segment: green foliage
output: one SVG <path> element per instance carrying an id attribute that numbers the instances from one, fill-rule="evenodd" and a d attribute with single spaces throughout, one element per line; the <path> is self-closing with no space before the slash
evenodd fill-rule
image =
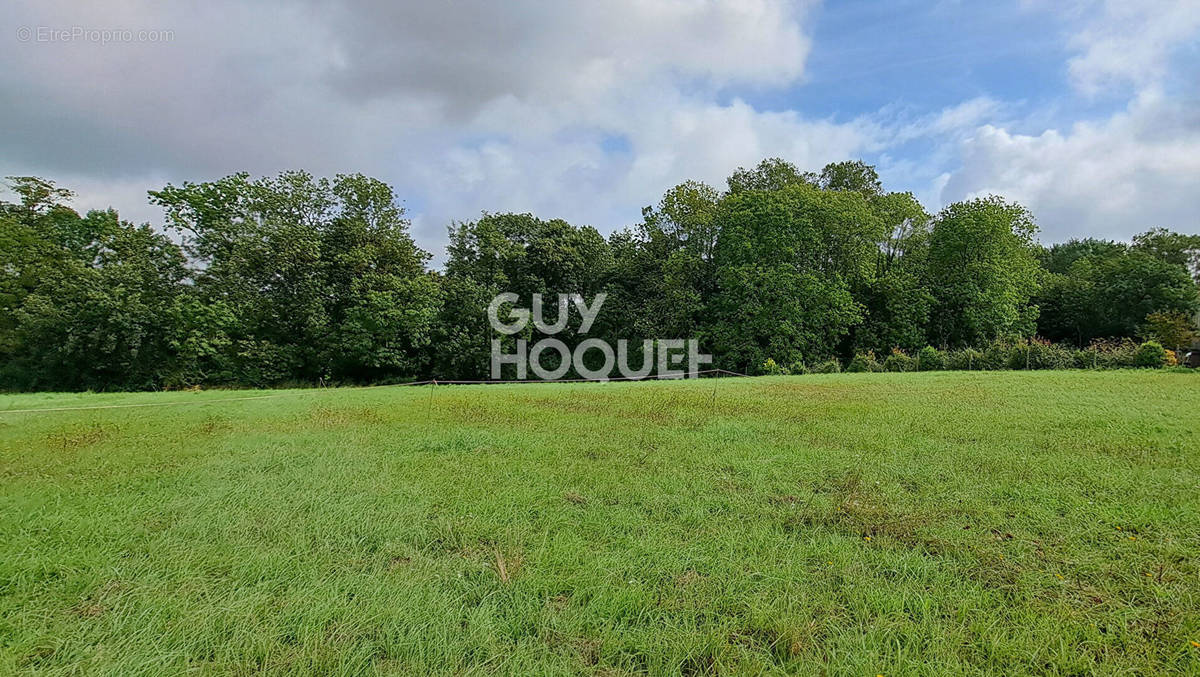
<path id="1" fill-rule="evenodd" d="M 777 191 L 788 187 L 802 185 L 816 185 L 819 180 L 817 176 L 809 172 L 801 172 L 794 165 L 779 158 L 769 158 L 762 161 L 753 169 L 738 168 L 727 180 L 729 194 L 736 194 L 748 191 Z"/>
<path id="2" fill-rule="evenodd" d="M 1055 341 L 1070 341 L 1081 347 L 1096 338 L 1147 336 L 1158 330 L 1164 331 L 1169 341 L 1183 337 L 1183 330 L 1200 307 L 1200 295 L 1189 271 L 1189 254 L 1173 251 L 1165 242 L 1188 239 L 1166 231 L 1158 231 L 1151 237 L 1141 236 L 1141 245 L 1129 246 L 1119 243 L 1090 240 L 1077 240 L 1052 247 L 1042 257 L 1048 272 L 1046 282 L 1036 300 L 1042 311 L 1038 322 L 1039 333 Z M 1165 319 L 1171 316 L 1184 318 L 1172 328 Z M 1145 326 L 1152 315 L 1159 319 L 1156 327 Z"/>
<path id="3" fill-rule="evenodd" d="M 864 322 L 853 329 L 853 345 L 858 350 L 886 351 L 896 346 L 913 352 L 926 344 L 930 311 L 934 300 L 926 282 L 929 244 L 929 216 L 910 193 L 875 194 L 870 200 L 871 207 L 883 224 L 883 236 L 876 246 L 874 267 L 866 277 L 858 279 L 854 294 L 867 308 Z"/>
<path id="4" fill-rule="evenodd" d="M 1197 284 L 1200 284 L 1200 234 L 1184 234 L 1172 232 L 1163 228 L 1156 228 L 1133 237 L 1133 249 L 1145 252 L 1158 259 L 1173 265 L 1182 267 L 1192 275 Z"/>
<path id="5" fill-rule="evenodd" d="M 813 174 L 776 157 L 730 175 L 726 191 L 686 180 L 643 211 L 642 223 L 604 238 L 593 228 L 527 214 L 485 213 L 473 221 L 451 224 L 444 270 L 429 270 L 430 255 L 414 245 L 403 209 L 390 186 L 359 174 L 321 178 L 299 171 L 255 179 L 242 172 L 213 181 L 167 186 L 151 193 L 170 235 L 122 221 L 114 210 L 79 214 L 69 207 L 71 192 L 37 177 L 9 177 L 17 202 L 0 204 L 0 389 L 130 389 L 389 382 L 414 378 L 486 379 L 493 337 L 484 310 L 495 293 L 516 292 L 527 304 L 534 293 L 608 297 L 588 337 L 630 343 L 632 364 L 641 364 L 643 339 L 697 338 L 718 367 L 745 372 L 791 373 L 882 370 L 1115 368 L 1136 363 L 1136 337 L 1179 349 L 1194 340 L 1200 238 L 1157 229 L 1135 237 L 1133 244 L 1081 239 L 1042 249 L 1033 243 L 1036 226 L 1025 208 L 994 197 L 951 204 L 932 219 L 911 193 L 886 193 L 874 168 L 860 161 L 832 163 Z M 573 346 L 583 339 L 573 321 L 558 337 Z M 537 339 L 530 328 L 520 337 L 500 337 L 510 353 L 518 338 Z"/>
<path id="6" fill-rule="evenodd" d="M 866 353 L 858 353 L 851 359 L 846 368 L 846 372 L 855 373 L 878 372 L 883 371 L 883 367 L 877 360 L 873 350 Z"/>
<path id="7" fill-rule="evenodd" d="M 823 191 L 808 185 L 790 185 L 776 191 L 750 191 L 734 194 L 723 200 L 716 220 L 720 231 L 714 259 L 717 267 L 717 287 L 711 307 L 712 322 L 706 334 L 721 365 L 738 371 L 763 362 L 768 357 L 777 357 L 787 364 L 803 355 L 826 356 L 863 316 L 863 308 L 852 298 L 852 283 L 867 274 L 882 227 L 863 197 L 857 193 Z"/>
<path id="8" fill-rule="evenodd" d="M 1134 366 L 1142 368 L 1161 368 L 1167 366 L 1168 361 L 1166 351 L 1162 345 L 1154 341 L 1148 341 L 1139 345 L 1134 361 Z"/>
<path id="9" fill-rule="evenodd" d="M 974 348 L 951 350 L 946 353 L 946 370 L 967 371 L 981 370 L 985 368 L 985 356 L 983 352 Z"/>
<path id="10" fill-rule="evenodd" d="M 1182 312 L 1157 312 L 1147 315 L 1142 332 L 1142 336 L 1178 350 L 1191 344 L 1197 340 L 1197 336 L 1195 324 L 1192 318 Z"/>
<path id="11" fill-rule="evenodd" d="M 842 371 L 840 363 L 835 359 L 827 359 L 814 364 L 809 371 L 814 374 L 827 374 L 838 373 Z"/>
<path id="12" fill-rule="evenodd" d="M 1138 344 L 1127 338 L 1117 339 L 1097 340 L 1090 343 L 1085 352 L 1090 357 L 1089 364 L 1083 365 L 1104 369 L 1123 368 L 1134 367 L 1138 348 Z"/>
<path id="13" fill-rule="evenodd" d="M 946 354 L 942 351 L 930 346 L 925 346 L 918 352 L 917 360 L 920 371 L 934 371 L 946 368 Z"/>
<path id="14" fill-rule="evenodd" d="M 1046 340 L 1034 338 L 1015 342 L 1010 345 L 1008 369 L 1062 369 L 1071 368 L 1075 366 L 1074 351 L 1064 346 L 1052 343 Z"/>
<path id="15" fill-rule="evenodd" d="M 858 192 L 868 199 L 882 195 L 883 189 L 875 168 L 859 160 L 833 163 L 825 166 L 816 181 L 817 185 L 826 190 L 844 191 L 853 191 Z"/>
<path id="16" fill-rule="evenodd" d="M 885 359 L 882 365 L 883 371 L 890 372 L 901 372 L 916 371 L 916 360 L 898 349 L 894 349 L 892 353 Z"/>
<path id="17" fill-rule="evenodd" d="M 678 255 L 664 264 L 650 256 L 639 257 L 632 239 L 620 241 L 618 252 L 632 255 L 619 266 L 614 259 L 614 247 L 592 227 L 577 227 L 558 219 L 546 221 L 529 214 L 485 214 L 476 221 L 458 224 L 451 228 L 445 276 L 440 280 L 444 300 L 443 311 L 434 326 L 435 341 L 434 376 L 445 379 L 475 379 L 488 377 L 491 339 L 498 338 L 486 319 L 485 308 L 498 292 L 515 292 L 527 305 L 535 293 L 542 294 L 552 308 L 558 294 L 578 294 L 590 301 L 600 292 L 611 292 L 612 299 L 606 301 L 596 326 L 588 333 L 611 339 L 631 338 L 620 331 L 629 324 L 645 326 L 656 311 L 662 298 L 641 296 L 640 284 L 649 283 L 672 300 L 674 329 L 688 326 L 699 296 L 687 293 L 685 256 Z M 554 336 L 572 346 L 582 338 L 575 334 L 578 322 L 568 322 L 568 330 Z M 503 338 L 505 352 L 513 352 L 515 339 Z M 640 335 L 655 338 L 673 336 L 653 333 Z M 671 261 L 682 264 L 673 269 Z"/>
<path id="18" fill-rule="evenodd" d="M 993 196 L 950 205 L 935 217 L 930 237 L 928 279 L 934 298 L 930 338 L 937 344 L 959 347 L 980 344 L 1005 335 L 1028 335 L 1032 333 L 1039 309 L 1029 301 L 1038 288 L 1039 270 L 1034 253 L 1033 238 L 1037 229 L 1029 212 L 1023 207 Z"/>
<path id="19" fill-rule="evenodd" d="M 177 357 L 170 348 L 179 328 L 172 320 L 186 274 L 183 254 L 176 245 L 147 226 L 137 227 L 120 220 L 114 211 L 94 211 L 82 217 L 57 201 L 71 196 L 48 182 L 26 178 L 13 179 L 13 190 L 23 199 L 21 205 L 3 204 L 0 225 L 13 239 L 3 238 L 11 251 L 0 286 L 6 321 L 0 328 L 0 348 L 4 358 L 0 373 L 0 384 L 16 389 L 148 389 L 158 387 L 173 368 Z"/>
<path id="20" fill-rule="evenodd" d="M 790 373 L 790 370 L 778 364 L 773 359 L 769 358 L 760 366 L 759 373 L 766 375 L 786 375 Z"/>
<path id="21" fill-rule="evenodd" d="M 187 251 L 201 266 L 192 274 L 201 304 L 224 305 L 219 337 L 188 353 L 197 375 L 220 374 L 239 384 L 270 385 L 298 379 L 361 381 L 426 373 L 442 292 L 424 270 L 429 255 L 414 246 L 402 208 L 388 185 L 361 175 L 339 175 L 331 180 L 288 171 L 276 177 L 253 180 L 241 173 L 210 183 L 171 185 L 150 195 L 165 210 L 169 226 L 182 234 Z"/>

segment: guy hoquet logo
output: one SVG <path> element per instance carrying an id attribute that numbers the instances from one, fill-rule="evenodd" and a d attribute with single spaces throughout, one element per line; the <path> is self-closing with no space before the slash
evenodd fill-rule
<path id="1" fill-rule="evenodd" d="M 595 296 L 589 306 L 579 294 L 557 294 L 557 314 L 553 323 L 545 321 L 543 294 L 533 294 L 531 308 L 516 307 L 521 299 L 517 293 L 505 292 L 495 296 L 487 308 L 488 319 L 494 330 L 505 335 L 513 335 L 524 331 L 532 320 L 535 329 L 542 334 L 551 335 L 529 346 L 527 339 L 517 339 L 515 352 L 505 354 L 501 339 L 495 338 L 491 341 L 491 379 L 500 381 L 503 364 L 515 365 L 517 379 L 526 380 L 530 369 L 538 379 L 559 380 L 572 368 L 585 379 L 602 381 L 611 379 L 614 367 L 624 379 L 646 378 L 653 371 L 657 378 L 683 378 L 697 375 L 701 364 L 712 364 L 711 355 L 700 353 L 697 339 L 646 339 L 642 341 L 642 361 L 636 370 L 630 366 L 629 342 L 624 339 L 617 340 L 615 349 L 608 341 L 593 337 L 583 339 L 572 351 L 563 340 L 552 337 L 567 328 L 573 305 L 581 319 L 577 334 L 584 335 L 590 330 L 606 298 L 604 292 Z M 591 350 L 603 356 L 603 362 L 598 368 L 588 368 L 585 358 Z M 542 356 L 548 352 L 557 353 L 559 359 L 556 367 L 548 369 L 542 365 Z M 503 306 L 509 306 L 506 321 L 502 321 L 500 313 Z"/>

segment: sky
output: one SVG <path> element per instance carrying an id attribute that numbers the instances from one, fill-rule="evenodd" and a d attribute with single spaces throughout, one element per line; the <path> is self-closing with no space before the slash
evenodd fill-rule
<path id="1" fill-rule="evenodd" d="M 260 175 L 301 168 L 318 175 L 361 172 L 391 183 L 409 213 L 417 242 L 441 259 L 448 225 L 488 212 L 528 212 L 610 232 L 630 225 L 671 186 L 692 178 L 720 187 L 735 168 L 778 156 L 810 171 L 836 160 L 862 159 L 876 166 L 887 190 L 912 191 L 932 213 L 950 202 L 995 193 L 1031 208 L 1046 243 L 1084 236 L 1124 239 L 1155 226 L 1200 233 L 1200 0 L 911 0 L 881 1 L 529 0 L 206 2 L 9 0 L 0 7 L 0 119 L 0 175 L 39 175 L 76 191 L 76 209 L 115 207 L 129 221 L 163 223 L 145 193 L 172 182 L 213 180 L 241 170 Z"/>

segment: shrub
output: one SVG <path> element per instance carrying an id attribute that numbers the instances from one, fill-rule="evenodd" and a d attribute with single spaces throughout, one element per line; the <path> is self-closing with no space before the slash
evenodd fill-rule
<path id="1" fill-rule="evenodd" d="M 776 363 L 773 358 L 769 358 L 761 365 L 760 369 L 761 373 L 767 375 L 786 375 L 790 373 L 788 369 Z"/>
<path id="2" fill-rule="evenodd" d="M 1080 369 L 1091 369 L 1097 367 L 1097 352 L 1085 349 L 1079 349 L 1072 352 L 1072 363 L 1075 368 Z"/>
<path id="3" fill-rule="evenodd" d="M 1161 344 L 1155 341 L 1148 341 L 1139 346 L 1134 361 L 1135 366 L 1145 368 L 1160 368 L 1166 366 L 1167 362 L 1167 358 L 1166 351 Z"/>
<path id="4" fill-rule="evenodd" d="M 913 371 L 915 368 L 915 360 L 904 353 L 904 352 L 897 348 L 886 358 L 882 366 L 883 370 L 889 372 L 902 372 Z"/>
<path id="5" fill-rule="evenodd" d="M 877 361 L 873 351 L 869 351 L 866 353 L 857 353 L 847 366 L 846 371 L 859 373 L 864 372 L 877 372 L 882 371 L 882 367 Z"/>
<path id="6" fill-rule="evenodd" d="M 1142 330 L 1142 334 L 1145 338 L 1158 342 L 1163 345 L 1178 348 L 1189 345 L 1197 338 L 1194 322 L 1186 313 L 1172 312 L 1158 312 L 1147 315 L 1145 324 Z"/>
<path id="7" fill-rule="evenodd" d="M 1064 346 L 1056 345 L 1046 340 L 1035 337 L 1025 342 L 1014 345 L 1012 350 L 1010 367 L 1014 369 L 1067 369 L 1075 366 L 1075 357 L 1073 352 Z"/>
<path id="8" fill-rule="evenodd" d="M 984 357 L 984 353 L 972 348 L 952 351 L 946 354 L 945 368 L 949 370 L 978 370 L 983 369 Z"/>
<path id="9" fill-rule="evenodd" d="M 1023 355 L 1017 357 L 1014 344 L 1006 339 L 995 339 L 983 351 L 979 365 L 975 368 L 986 370 L 997 370 L 1023 368 L 1024 362 Z"/>
<path id="10" fill-rule="evenodd" d="M 817 363 L 810 369 L 811 373 L 823 374 L 824 373 L 837 373 L 841 371 L 840 363 L 835 359 L 830 359 Z"/>
<path id="11" fill-rule="evenodd" d="M 982 349 L 970 348 L 943 351 L 930 346 L 923 347 L 914 358 L 895 347 L 884 361 L 879 361 L 873 351 L 855 354 L 845 367 L 845 372 L 897 372 L 946 370 L 1036 370 L 1147 367 L 1157 368 L 1177 365 L 1180 360 L 1176 354 L 1155 341 L 1138 344 L 1129 339 L 1095 340 L 1086 349 L 1077 349 L 1036 337 L 1028 339 L 1003 338 L 994 340 Z M 799 359 L 784 367 L 770 358 L 759 367 L 759 374 L 774 375 L 841 372 L 842 368 L 837 359 L 829 359 L 807 366 Z"/>
<path id="12" fill-rule="evenodd" d="M 1138 350 L 1138 345 L 1129 339 L 1094 340 L 1089 346 L 1087 350 L 1092 353 L 1093 363 L 1096 368 L 1119 368 L 1135 366 L 1135 361 Z"/>
<path id="13" fill-rule="evenodd" d="M 1039 358 L 1042 366 L 1038 368 L 1053 369 L 1069 369 L 1074 367 L 1073 360 L 1073 349 L 1068 346 L 1059 344 L 1050 344 L 1043 349 Z"/>
<path id="14" fill-rule="evenodd" d="M 917 359 L 917 365 L 920 371 L 931 371 L 944 369 L 946 365 L 946 355 L 941 351 L 931 346 L 926 346 L 919 351 Z"/>

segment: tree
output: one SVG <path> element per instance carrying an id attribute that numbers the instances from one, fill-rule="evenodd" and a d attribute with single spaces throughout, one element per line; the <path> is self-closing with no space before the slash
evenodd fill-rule
<path id="1" fill-rule="evenodd" d="M 1189 346 L 1195 341 L 1197 337 L 1195 324 L 1192 318 L 1181 312 L 1156 312 L 1149 314 L 1146 318 L 1142 334 L 1145 339 L 1156 341 L 1177 351 Z"/>
<path id="2" fill-rule="evenodd" d="M 1191 315 L 1200 307 L 1196 288 L 1183 262 L 1163 256 L 1151 249 L 1111 242 L 1080 240 L 1054 246 L 1043 255 L 1043 263 L 1048 269 L 1047 281 L 1036 298 L 1041 311 L 1038 324 L 1040 334 L 1054 341 L 1070 341 L 1082 346 L 1097 338 L 1140 337 L 1147 316 L 1157 313 Z"/>
<path id="3" fill-rule="evenodd" d="M 30 389 L 147 389 L 159 387 L 174 367 L 175 356 L 171 349 L 179 327 L 173 321 L 186 273 L 183 254 L 176 244 L 147 226 L 137 226 L 121 221 L 115 211 L 91 212 L 68 230 L 51 231 L 52 237 L 71 232 L 69 241 L 49 242 L 74 255 L 59 255 L 54 272 L 40 279 L 16 308 L 4 381 L 15 387 Z M 58 212 L 60 225 L 70 222 L 65 213 Z M 91 241 L 82 240 L 79 233 L 93 233 Z"/>
<path id="4" fill-rule="evenodd" d="M 931 342 L 952 347 L 978 345 L 1004 335 L 1029 336 L 1034 330 L 1039 308 L 1029 301 L 1038 288 L 1040 272 L 1035 257 L 1033 238 L 1037 228 L 1029 212 L 1023 206 L 993 196 L 952 204 L 943 209 L 934 220 L 930 237 L 928 279 L 934 298 L 930 336 Z"/>
<path id="5" fill-rule="evenodd" d="M 609 299 L 602 327 L 611 339 L 629 339 L 684 337 L 693 336 L 703 319 L 716 282 L 713 258 L 719 232 L 716 217 L 721 196 L 717 190 L 700 182 L 689 181 L 668 190 L 658 205 L 643 209 L 643 221 L 636 232 L 617 233 L 609 240 L 613 254 L 613 266 L 606 289 Z"/>
<path id="6" fill-rule="evenodd" d="M 810 172 L 800 172 L 794 165 L 779 158 L 769 158 L 762 161 L 753 169 L 738 168 L 727 180 L 729 194 L 736 194 L 752 190 L 771 191 L 797 185 L 816 185 L 818 176 Z"/>
<path id="7" fill-rule="evenodd" d="M 875 196 L 868 201 L 883 225 L 883 237 L 876 245 L 875 264 L 868 278 L 857 285 L 854 296 L 866 307 L 865 321 L 853 331 L 851 352 L 875 351 L 885 355 L 892 347 L 915 351 L 926 345 L 927 326 L 933 298 L 926 284 L 929 242 L 929 216 L 911 193 L 888 193 Z"/>
<path id="8" fill-rule="evenodd" d="M 748 191 L 731 195 L 722 201 L 717 219 L 720 235 L 716 248 L 717 286 L 712 307 L 712 321 L 704 331 L 719 364 L 741 371 L 757 370 L 769 357 L 782 364 L 828 356 L 850 328 L 862 318 L 863 307 L 851 297 L 852 280 L 864 276 L 874 262 L 874 246 L 882 235 L 882 224 L 859 193 L 823 191 L 806 184 L 794 184 L 772 191 Z"/>
<path id="9" fill-rule="evenodd" d="M 546 221 L 529 214 L 485 214 L 479 220 L 451 226 L 445 276 L 439 278 L 446 300 L 439 330 L 438 346 L 452 345 L 456 354 L 443 356 L 438 363 L 437 375 L 441 378 L 486 378 L 492 337 L 501 339 L 507 352 L 514 350 L 512 343 L 518 338 L 531 338 L 530 332 L 520 337 L 495 336 L 485 316 L 486 306 L 497 293 L 513 292 L 528 303 L 535 292 L 554 300 L 557 294 L 578 294 L 590 300 L 606 288 L 614 264 L 609 244 L 593 227 L 576 227 L 560 219 Z M 568 323 L 568 330 L 554 336 L 572 346 L 576 336 L 577 323 Z"/>
<path id="10" fill-rule="evenodd" d="M 170 185 L 149 194 L 180 243 L 147 225 L 133 226 L 112 210 L 79 214 L 70 207 L 71 192 L 38 177 L 8 177 L 16 202 L 0 201 L 0 387 L 77 389 L 182 387 L 196 384 L 273 385 L 288 382 L 369 382 L 417 377 L 486 378 L 493 332 L 485 309 L 499 292 L 548 295 L 551 321 L 557 294 L 608 295 L 587 337 L 628 341 L 636 365 L 644 339 L 697 338 L 719 366 L 753 373 L 769 362 L 784 365 L 935 346 L 973 346 L 1006 336 L 1041 336 L 1082 346 L 1101 338 L 1146 338 L 1178 348 L 1193 340 L 1200 305 L 1200 236 L 1153 229 L 1125 243 L 1083 238 L 1044 248 L 1034 244 L 1035 223 L 1024 207 L 993 197 L 952 204 L 931 218 L 911 193 L 886 193 L 875 168 L 861 161 L 829 163 L 817 174 L 772 157 L 731 175 L 725 192 L 698 181 L 684 181 L 643 211 L 640 223 L 604 238 L 593 228 L 527 214 L 484 214 L 474 221 L 452 224 L 445 270 L 428 271 L 430 256 L 413 242 L 405 212 L 389 185 L 357 173 L 321 179 L 300 170 L 257 179 L 243 173 L 205 182 Z M 574 307 L 565 331 L 555 335 L 570 347 L 582 340 Z M 529 327 L 521 336 L 499 336 L 510 353 L 517 338 L 537 338 Z"/>
<path id="11" fill-rule="evenodd" d="M 151 199 L 165 209 L 168 225 L 182 234 L 187 251 L 199 265 L 193 274 L 200 303 L 223 310 L 225 337 L 209 337 L 203 344 L 220 350 L 203 351 L 208 362 L 197 367 L 204 373 L 227 374 L 236 382 L 266 385 L 293 379 L 312 381 L 323 379 L 363 380 L 417 375 L 426 370 L 440 295 L 424 269 L 430 255 L 416 247 L 408 233 L 409 224 L 389 185 L 358 174 L 317 179 L 304 172 L 285 172 L 275 177 L 252 180 L 245 174 L 235 174 L 213 182 L 172 186 L 151 193 Z"/>
<path id="12" fill-rule="evenodd" d="M 1162 228 L 1156 228 L 1133 237 L 1133 246 L 1135 250 L 1143 251 L 1161 260 L 1176 265 L 1184 266 L 1192 276 L 1196 283 L 1200 285 L 1200 235 L 1189 235 L 1172 232 Z"/>
<path id="13" fill-rule="evenodd" d="M 859 160 L 827 164 L 822 170 L 817 180 L 817 185 L 826 190 L 853 191 L 859 192 L 868 199 L 877 197 L 883 194 L 882 184 L 874 167 Z"/>

